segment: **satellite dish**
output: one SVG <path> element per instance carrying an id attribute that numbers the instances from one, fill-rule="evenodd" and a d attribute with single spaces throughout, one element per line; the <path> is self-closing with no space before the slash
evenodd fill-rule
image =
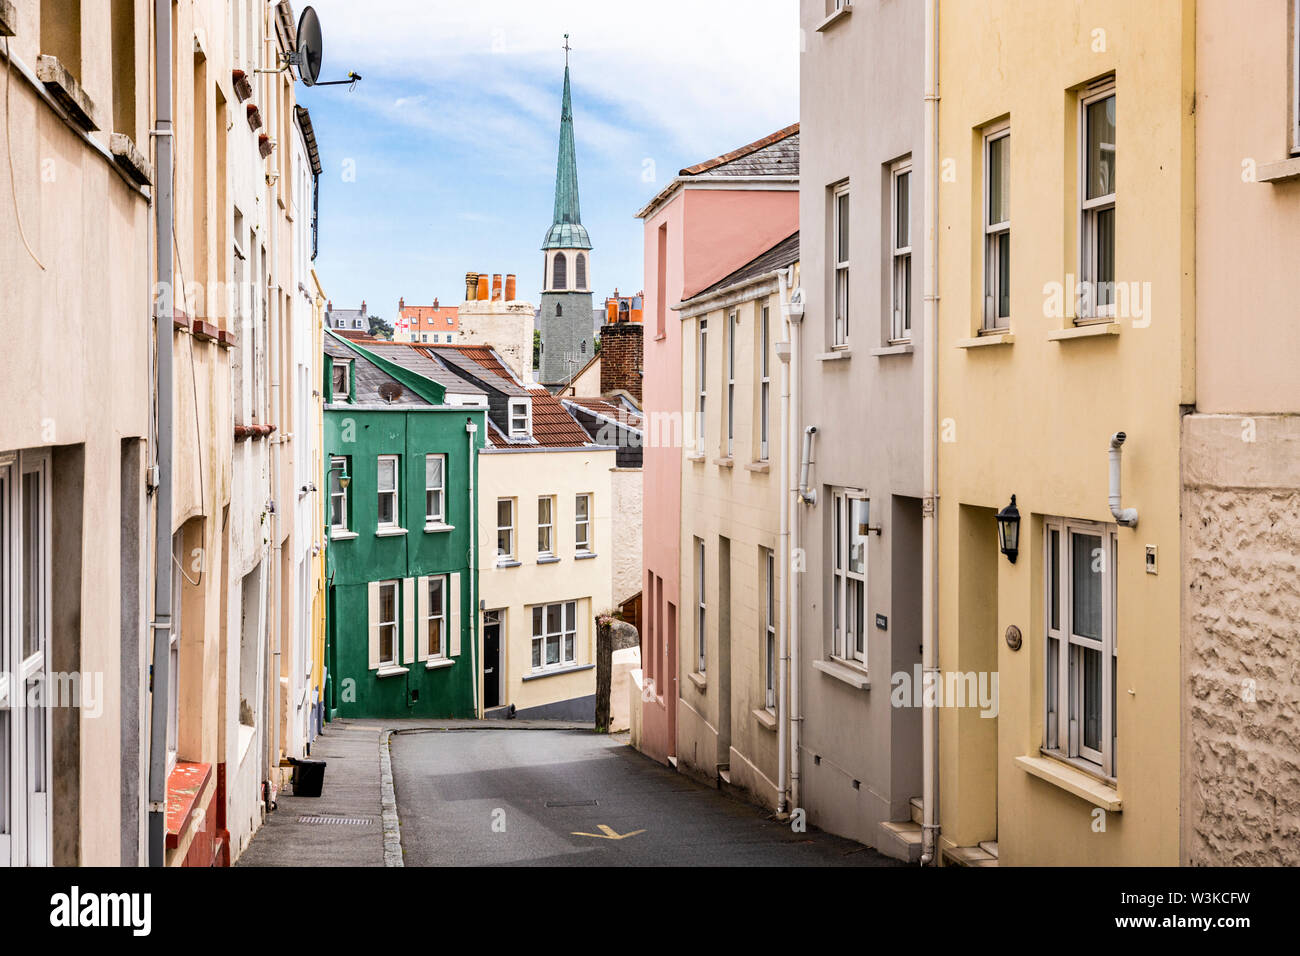
<path id="1" fill-rule="evenodd" d="M 323 39 L 319 20 L 312 6 L 306 6 L 303 10 L 297 28 L 297 42 L 295 61 L 301 79 L 306 86 L 310 87 L 315 85 L 320 74 L 323 54 Z"/>

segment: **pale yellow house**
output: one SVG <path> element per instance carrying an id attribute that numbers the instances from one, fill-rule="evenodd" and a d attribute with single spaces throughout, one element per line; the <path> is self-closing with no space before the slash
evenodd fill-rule
<path id="1" fill-rule="evenodd" d="M 681 320 L 683 407 L 690 410 L 681 474 L 681 590 L 683 605 L 677 732 L 678 769 L 712 782 L 719 780 L 765 806 L 779 807 L 783 787 L 778 764 L 780 671 L 783 665 L 777 637 L 785 605 L 781 591 L 784 542 L 780 539 L 782 448 L 778 343 L 786 340 L 781 304 L 781 281 L 793 278 L 800 250 L 797 232 L 688 299 L 673 305 Z"/>
<path id="2" fill-rule="evenodd" d="M 938 664 L 943 685 L 939 721 L 939 845 L 944 862 L 1101 865 L 1176 864 L 1179 860 L 1180 687 L 1179 408 L 1194 401 L 1195 194 L 1193 121 L 1195 5 L 1189 0 L 1144 3 L 993 0 L 983 4 L 942 3 L 938 24 L 939 151 L 931 175 L 937 191 L 938 281 Z M 1017 554 L 1000 554 L 997 515 L 1013 500 L 1019 513 Z M 971 688 L 997 677 L 997 708 L 971 700 Z"/>

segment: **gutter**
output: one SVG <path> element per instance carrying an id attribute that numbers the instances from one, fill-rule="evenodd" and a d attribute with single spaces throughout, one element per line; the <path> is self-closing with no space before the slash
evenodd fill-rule
<path id="1" fill-rule="evenodd" d="M 693 186 L 715 188 L 727 185 L 734 185 L 749 188 L 758 188 L 757 183 L 779 191 L 797 190 L 799 186 L 799 176 L 739 176 L 711 175 L 706 173 L 694 176 L 677 176 L 648 203 L 637 212 L 634 218 L 647 220 L 669 201 L 678 189 L 688 189 Z"/>

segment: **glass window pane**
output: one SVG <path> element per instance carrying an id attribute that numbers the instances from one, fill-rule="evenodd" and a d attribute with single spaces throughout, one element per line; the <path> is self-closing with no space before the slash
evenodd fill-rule
<path id="1" fill-rule="evenodd" d="M 540 636 L 543 632 L 543 607 L 537 606 L 532 609 L 533 625 L 532 630 L 533 636 Z"/>
<path id="2" fill-rule="evenodd" d="M 506 499 L 498 500 L 498 527 L 509 527 L 512 523 L 512 509 L 510 500 Z"/>
<path id="3" fill-rule="evenodd" d="M 1010 317 L 1009 303 L 1009 292 L 1010 288 L 1009 273 L 1010 249 L 1010 232 L 1003 232 L 996 237 L 998 278 L 997 317 L 1002 318 Z"/>
<path id="4" fill-rule="evenodd" d="M 834 566 L 837 571 L 843 568 L 843 498 L 835 497 L 833 518 L 834 526 L 833 539 L 834 549 Z"/>
<path id="5" fill-rule="evenodd" d="M 396 464 L 395 460 L 389 459 L 380 459 L 378 463 L 378 486 L 380 491 L 390 491 L 394 490 L 396 477 Z"/>
<path id="6" fill-rule="evenodd" d="M 393 506 L 394 502 L 394 495 L 390 492 L 379 494 L 378 509 L 378 519 L 380 524 L 389 524 L 394 523 L 395 519 Z"/>
<path id="7" fill-rule="evenodd" d="M 851 580 L 849 584 L 852 601 L 851 609 L 852 619 L 851 628 L 855 636 L 854 644 L 856 656 L 860 658 L 864 655 L 865 647 L 865 605 L 864 582 Z"/>
<path id="8" fill-rule="evenodd" d="M 560 637 L 558 633 L 556 634 L 548 635 L 546 639 L 546 664 L 558 664 L 560 660 Z"/>
<path id="9" fill-rule="evenodd" d="M 581 495 L 576 497 L 576 514 L 579 519 L 586 519 L 588 516 L 588 510 L 589 500 L 587 495 Z"/>
<path id="10" fill-rule="evenodd" d="M 849 260 L 849 193 L 841 193 L 837 198 L 838 243 L 837 247 L 838 261 L 845 262 Z"/>
<path id="11" fill-rule="evenodd" d="M 22 566 L 22 656 L 26 659 L 41 649 L 40 624 L 39 620 L 40 602 L 42 526 L 40 476 L 37 472 L 27 472 L 22 477 L 22 527 L 23 543 Z"/>
<path id="12" fill-rule="evenodd" d="M 1083 693 L 1082 700 L 1083 714 L 1082 741 L 1084 746 L 1097 751 L 1101 751 L 1102 654 L 1099 650 L 1088 648 L 1080 648 L 1083 678 Z"/>
<path id="13" fill-rule="evenodd" d="M 898 175 L 896 181 L 896 246 L 901 249 L 910 245 L 910 172 L 905 172 Z"/>
<path id="14" fill-rule="evenodd" d="M 551 524 L 551 499 L 548 497 L 538 498 L 538 520 L 539 524 Z"/>
<path id="15" fill-rule="evenodd" d="M 851 504 L 850 570 L 857 574 L 864 574 L 866 569 L 866 549 L 868 533 L 869 515 L 869 501 L 861 499 L 854 499 Z"/>
<path id="16" fill-rule="evenodd" d="M 1101 640 L 1102 636 L 1102 588 L 1104 557 L 1101 547 L 1101 537 L 1093 535 L 1073 534 L 1072 539 L 1072 632 L 1077 635 Z"/>
<path id="17" fill-rule="evenodd" d="M 1060 628 L 1060 531 L 1053 530 L 1049 532 L 1048 559 L 1050 582 L 1050 593 L 1048 599 L 1049 603 L 1051 628 L 1055 630 Z M 1048 673 L 1055 674 L 1055 670 Z"/>
<path id="18" fill-rule="evenodd" d="M 542 648 L 542 643 L 541 639 L 535 639 L 532 643 L 532 668 L 538 668 L 542 666 L 541 652 Z"/>
<path id="19" fill-rule="evenodd" d="M 1095 299 L 1097 305 L 1108 305 L 1114 302 L 1113 284 L 1114 278 L 1114 208 L 1110 207 L 1096 212 L 1095 228 L 1096 280 L 1098 284 Z"/>
<path id="20" fill-rule="evenodd" d="M 564 662 L 572 662 L 576 660 L 575 655 L 575 636 L 571 633 L 566 633 L 564 637 Z"/>
<path id="21" fill-rule="evenodd" d="M 429 584 L 429 604 L 430 614 L 434 616 L 441 616 L 443 613 L 443 597 L 444 593 L 443 589 L 444 581 L 443 577 L 435 577 L 430 579 Z"/>
<path id="22" fill-rule="evenodd" d="M 1060 640 L 1049 638 L 1047 642 L 1047 676 L 1046 695 L 1048 716 L 1048 746 L 1054 748 L 1059 745 L 1056 730 L 1056 720 L 1059 713 L 1059 664 Z"/>
<path id="23" fill-rule="evenodd" d="M 1009 135 L 989 141 L 988 152 L 988 184 L 989 196 L 987 225 L 993 225 L 1007 221 L 1009 217 L 1009 159 L 1008 155 Z"/>
<path id="24" fill-rule="evenodd" d="M 440 488 L 442 484 L 443 458 L 437 456 L 426 456 L 426 487 L 431 488 Z"/>
<path id="25" fill-rule="evenodd" d="M 565 606 L 565 612 L 566 622 L 565 629 L 573 632 L 576 628 L 576 602 L 568 602 Z"/>
<path id="26" fill-rule="evenodd" d="M 1115 134 L 1116 112 L 1116 97 L 1112 95 L 1086 106 L 1086 128 L 1087 198 L 1091 199 L 1115 193 L 1115 174 L 1116 152 Z"/>
<path id="27" fill-rule="evenodd" d="M 561 606 L 556 604 L 546 606 L 546 630 L 547 634 L 558 634 L 562 628 L 561 621 Z"/>

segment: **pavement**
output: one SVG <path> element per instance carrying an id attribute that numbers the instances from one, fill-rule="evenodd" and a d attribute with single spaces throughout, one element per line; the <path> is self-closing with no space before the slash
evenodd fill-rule
<path id="1" fill-rule="evenodd" d="M 312 756 L 328 761 L 322 798 L 302 798 L 286 792 L 238 861 L 238 866 L 464 866 L 489 865 L 630 866 L 687 865 L 890 866 L 899 864 L 862 845 L 815 830 L 797 834 L 767 811 L 692 780 L 643 756 L 628 745 L 626 734 L 597 735 L 589 724 L 548 721 L 336 721 L 313 743 Z"/>

